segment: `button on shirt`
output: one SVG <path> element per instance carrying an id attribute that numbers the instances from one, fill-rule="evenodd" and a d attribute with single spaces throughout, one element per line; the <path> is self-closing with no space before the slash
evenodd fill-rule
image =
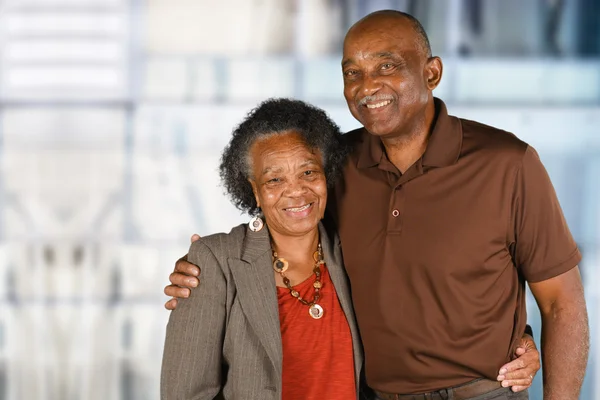
<path id="1" fill-rule="evenodd" d="M 388 159 L 380 139 L 361 129 L 345 135 L 353 148 L 341 180 L 331 195 L 330 209 L 339 230 L 346 269 L 350 279 L 355 309 L 365 350 L 367 383 L 374 389 L 390 393 L 421 393 L 458 385 L 482 377 L 495 380 L 500 366 L 511 359 L 514 344 L 523 334 L 526 322 L 525 281 L 538 282 L 564 273 L 577 265 L 581 257 L 567 226 L 550 180 L 534 149 L 508 132 L 448 115 L 444 103 L 436 99 L 437 118 L 424 155 L 402 175 Z"/>

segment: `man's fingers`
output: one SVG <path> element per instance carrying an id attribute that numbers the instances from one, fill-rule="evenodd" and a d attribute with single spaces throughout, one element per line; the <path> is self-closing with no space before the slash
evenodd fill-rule
<path id="1" fill-rule="evenodd" d="M 188 288 L 192 288 L 197 287 L 199 283 L 199 279 L 193 276 L 190 276 L 186 274 L 177 272 L 174 272 L 169 275 L 169 280 L 172 285 L 174 285 Z"/>
<path id="2" fill-rule="evenodd" d="M 177 298 L 187 298 L 190 294 L 190 288 L 198 287 L 199 281 L 197 277 L 200 273 L 200 269 L 187 261 L 187 254 L 176 262 L 174 272 L 170 274 L 169 279 L 171 284 L 165 287 L 164 293 L 172 298 L 165 303 L 165 308 L 168 310 L 174 310 L 177 306 Z M 190 239 L 192 243 L 200 239 L 200 235 L 193 234 Z"/>
<path id="3" fill-rule="evenodd" d="M 193 264 L 189 263 L 188 261 L 183 258 L 180 258 L 175 265 L 175 273 L 179 273 L 193 277 L 195 276 L 199 276 L 200 272 L 199 268 Z M 175 282 L 170 281 L 174 284 Z"/>
<path id="4" fill-rule="evenodd" d="M 165 287 L 164 292 L 166 296 L 177 298 L 185 298 L 189 297 L 190 293 L 190 289 L 184 287 L 180 287 L 175 285 L 170 285 Z"/>
<path id="5" fill-rule="evenodd" d="M 170 300 L 165 303 L 165 307 L 167 310 L 171 310 L 171 311 L 175 309 L 177 305 L 177 299 L 175 298 L 171 298 Z"/>

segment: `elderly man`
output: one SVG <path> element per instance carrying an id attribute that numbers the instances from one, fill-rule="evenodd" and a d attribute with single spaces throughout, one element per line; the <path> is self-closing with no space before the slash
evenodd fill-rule
<path id="1" fill-rule="evenodd" d="M 344 93 L 350 112 L 365 127 L 345 135 L 354 148 L 328 210 L 340 234 L 345 265 L 351 283 L 353 301 L 365 351 L 367 383 L 381 399 L 443 398 L 464 399 L 528 398 L 526 392 L 515 393 L 497 383 L 497 367 L 509 361 L 526 328 L 525 285 L 527 281 L 542 313 L 542 347 L 545 399 L 577 399 L 583 378 L 588 355 L 588 323 L 578 264 L 581 257 L 565 221 L 551 182 L 534 149 L 508 132 L 448 115 L 445 104 L 431 94 L 442 78 L 442 63 L 439 57 L 432 57 L 428 38 L 418 20 L 397 10 L 372 13 L 351 27 L 344 41 L 343 59 Z M 165 293 L 172 296 L 186 297 L 191 275 L 200 271 L 180 260 Z M 515 373 L 513 384 L 527 386 L 531 380 Z M 515 367 L 512 363 L 500 372 L 500 376 Z M 173 299 L 166 308 L 176 306 Z"/>

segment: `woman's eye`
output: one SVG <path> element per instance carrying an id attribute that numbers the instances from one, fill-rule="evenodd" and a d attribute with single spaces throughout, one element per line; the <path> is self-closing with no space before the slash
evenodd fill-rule
<path id="1" fill-rule="evenodd" d="M 270 179 L 266 182 L 269 183 L 278 183 L 280 182 L 280 178 L 273 178 L 271 179 Z"/>
<path id="2" fill-rule="evenodd" d="M 391 63 L 387 63 L 382 65 L 382 69 L 388 69 L 392 68 L 393 65 Z"/>
<path id="3" fill-rule="evenodd" d="M 309 170 L 310 171 L 306 171 L 303 173 L 307 176 L 312 175 L 313 173 L 313 171 Z"/>

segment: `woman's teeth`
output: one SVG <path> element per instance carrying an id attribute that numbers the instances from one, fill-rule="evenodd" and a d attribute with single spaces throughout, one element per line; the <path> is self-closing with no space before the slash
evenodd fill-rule
<path id="1" fill-rule="evenodd" d="M 309 208 L 312 203 L 310 203 L 300 207 L 288 208 L 284 209 L 287 211 L 298 212 L 303 211 Z"/>

